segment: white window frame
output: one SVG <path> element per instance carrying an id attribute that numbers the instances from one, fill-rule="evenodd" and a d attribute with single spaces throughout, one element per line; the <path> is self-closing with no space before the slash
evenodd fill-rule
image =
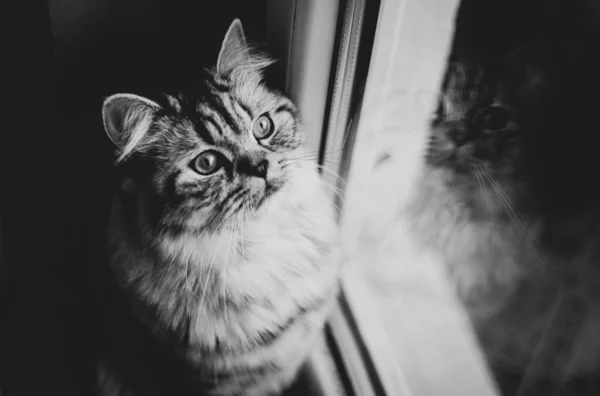
<path id="1" fill-rule="evenodd" d="M 411 185 L 417 173 L 426 141 L 425 128 L 435 105 L 453 36 L 455 19 L 460 0 L 382 0 L 367 82 L 359 117 L 354 119 L 356 137 L 346 184 L 341 219 L 343 248 L 345 255 L 346 269 L 343 281 L 345 295 L 387 395 L 402 396 L 494 396 L 497 391 L 466 315 L 454 294 L 439 259 L 416 250 L 408 235 L 397 242 L 401 255 L 392 262 L 381 263 L 364 244 L 360 237 L 364 231 L 366 209 L 372 189 L 372 170 L 379 154 L 378 149 L 388 140 L 403 151 L 393 153 L 405 159 L 398 171 L 395 186 L 394 208 L 401 207 L 408 197 Z M 338 313 L 332 319 L 333 332 L 344 333 L 343 325 Z M 369 389 L 365 394 L 374 394 L 373 388 L 363 383 L 362 388 Z M 348 355 L 349 365 L 358 358 Z M 375 227 L 387 227 L 384 223 Z"/>

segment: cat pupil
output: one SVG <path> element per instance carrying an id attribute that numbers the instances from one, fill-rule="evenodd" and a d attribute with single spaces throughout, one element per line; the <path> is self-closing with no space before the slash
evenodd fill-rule
<path id="1" fill-rule="evenodd" d="M 193 163 L 193 167 L 195 171 L 201 174 L 206 175 L 216 170 L 217 166 L 217 157 L 215 153 L 211 152 L 204 152 L 197 156 Z"/>
<path id="2" fill-rule="evenodd" d="M 268 116 L 264 115 L 259 117 L 255 123 L 255 127 L 253 129 L 253 133 L 256 139 L 264 139 L 268 137 L 272 133 L 273 125 L 271 120 Z"/>

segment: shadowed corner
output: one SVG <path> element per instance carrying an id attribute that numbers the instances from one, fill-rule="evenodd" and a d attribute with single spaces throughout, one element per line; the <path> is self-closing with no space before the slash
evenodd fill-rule
<path id="1" fill-rule="evenodd" d="M 0 300 L 4 300 L 3 296 L 4 290 L 4 284 L 7 279 L 8 265 L 5 261 L 3 247 L 2 221 L 2 219 L 0 216 Z"/>

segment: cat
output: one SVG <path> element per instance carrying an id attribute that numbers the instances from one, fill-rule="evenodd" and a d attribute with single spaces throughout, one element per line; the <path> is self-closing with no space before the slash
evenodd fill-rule
<path id="1" fill-rule="evenodd" d="M 241 22 L 237 19 L 231 23 L 223 41 L 215 68 L 202 71 L 199 85 L 180 93 L 166 94 L 155 100 L 132 94 L 115 94 L 106 99 L 103 106 L 103 120 L 106 132 L 118 149 L 117 168 L 120 186 L 113 202 L 109 223 L 107 248 L 110 264 L 120 288 L 126 292 L 137 318 L 182 359 L 192 383 L 208 395 L 235 396 L 262 396 L 279 394 L 292 383 L 321 332 L 338 293 L 340 265 L 336 258 L 338 233 L 333 203 L 315 165 L 308 162 L 297 108 L 289 98 L 267 87 L 263 81 L 263 70 L 273 62 L 268 57 L 255 51 L 247 44 Z M 105 366 L 101 373 L 106 388 L 118 388 Z"/>
<path id="2" fill-rule="evenodd" d="M 600 216 L 590 212 L 578 218 L 550 219 L 540 203 L 542 198 L 535 188 L 536 169 L 540 166 L 535 155 L 548 123 L 542 122 L 552 90 L 544 64 L 517 53 L 503 59 L 483 59 L 465 58 L 452 61 L 448 68 L 438 109 L 430 124 L 427 149 L 411 202 L 404 210 L 418 244 L 439 254 L 473 324 L 492 369 L 525 374 L 534 381 L 550 380 L 563 381 L 595 373 L 600 367 L 600 327 L 599 275 L 600 271 Z M 574 243 L 569 251 L 565 248 L 567 239 Z M 542 358 L 540 353 L 550 353 L 551 359 Z M 557 366 L 550 366 L 552 358 Z"/>

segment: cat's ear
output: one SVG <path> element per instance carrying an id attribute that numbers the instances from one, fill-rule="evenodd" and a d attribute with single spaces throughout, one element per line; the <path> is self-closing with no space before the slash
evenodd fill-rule
<path id="1" fill-rule="evenodd" d="M 217 72 L 222 76 L 227 76 L 235 69 L 245 64 L 249 59 L 249 54 L 248 47 L 242 25 L 241 21 L 239 19 L 235 19 L 231 24 L 225 35 L 219 54 L 217 62 Z"/>
<path id="2" fill-rule="evenodd" d="M 102 114 L 105 131 L 110 139 L 118 148 L 121 152 L 121 157 L 128 155 L 142 140 L 149 130 L 155 113 L 161 108 L 158 104 L 148 99 L 132 94 L 116 94 L 109 97 L 104 101 Z"/>

